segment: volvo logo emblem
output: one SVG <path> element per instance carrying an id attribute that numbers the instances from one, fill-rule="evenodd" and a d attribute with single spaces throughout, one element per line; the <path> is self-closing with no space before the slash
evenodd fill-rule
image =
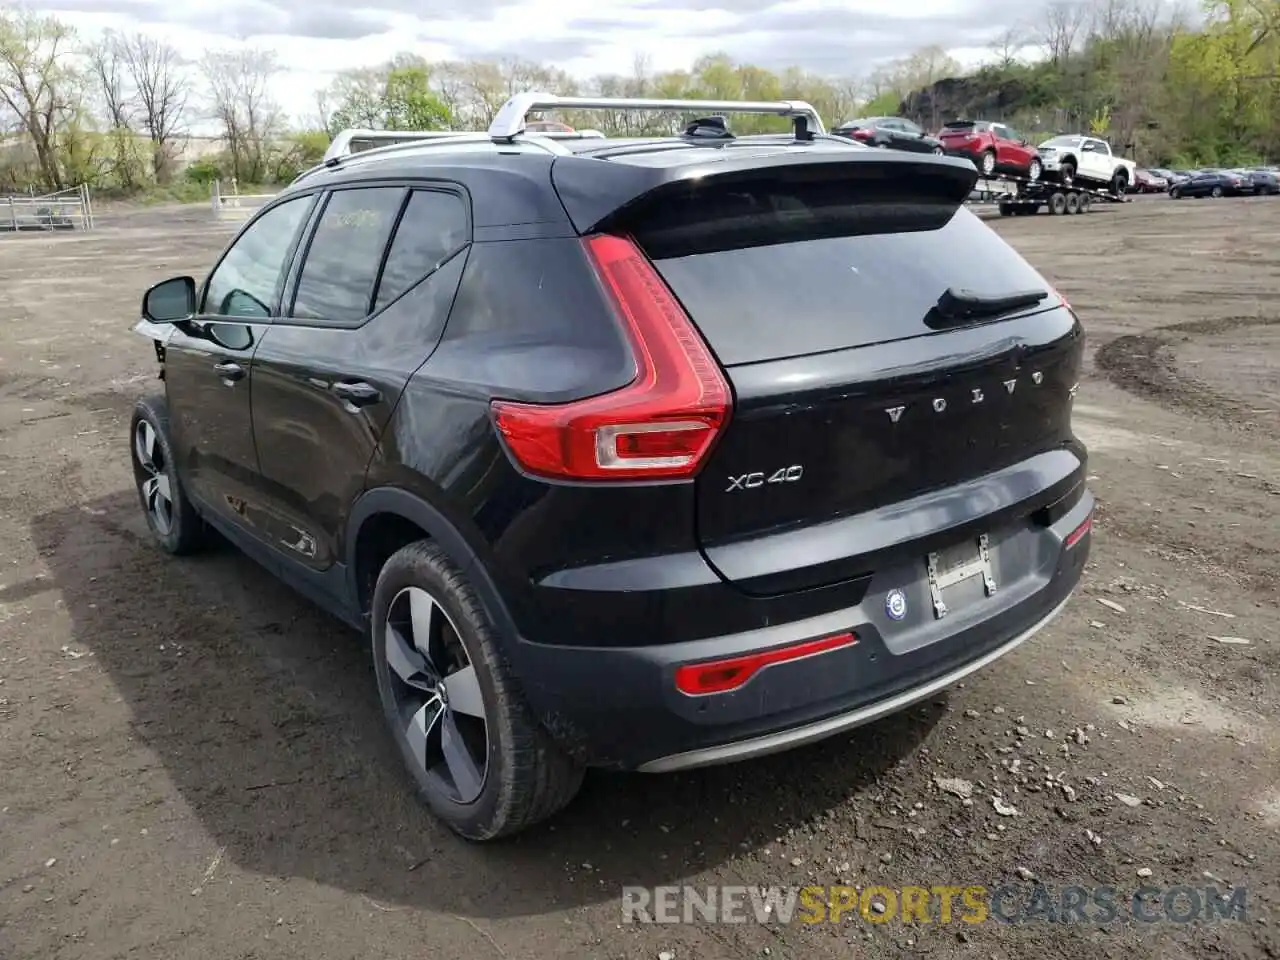
<path id="1" fill-rule="evenodd" d="M 907 408 L 908 404 L 882 408 L 893 424 L 899 423 Z M 970 404 L 983 404 L 986 399 L 985 391 L 982 387 L 970 388 Z M 931 400 L 930 405 L 935 413 L 942 414 L 948 409 L 948 400 L 944 397 L 936 397 Z M 1008 395 L 1013 395 L 1018 384 L 1018 377 L 1000 381 Z M 1044 383 L 1044 373 L 1040 371 L 1033 371 L 1030 375 L 1031 382 L 1037 386 Z M 1070 396 L 1074 397 L 1078 391 L 1078 383 L 1067 390 Z"/>
<path id="2" fill-rule="evenodd" d="M 907 601 L 905 593 L 900 589 L 895 588 L 886 595 L 885 602 L 885 612 L 893 621 L 900 621 L 905 617 L 907 610 Z"/>

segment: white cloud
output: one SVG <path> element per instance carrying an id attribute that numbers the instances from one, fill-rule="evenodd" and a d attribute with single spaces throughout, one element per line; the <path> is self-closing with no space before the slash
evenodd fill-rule
<path id="1" fill-rule="evenodd" d="M 246 42 L 275 50 L 285 71 L 277 86 L 277 96 L 295 118 L 314 109 L 314 94 L 340 70 L 382 62 L 403 50 L 438 59 L 509 55 L 538 60 L 582 77 L 628 71 L 637 55 L 647 56 L 651 70 L 686 68 L 697 56 L 719 50 L 772 68 L 793 64 L 832 75 L 863 76 L 876 65 L 929 44 L 940 44 L 968 66 L 985 56 L 985 44 L 1009 24 L 1035 13 L 1021 0 L 844 0 L 610 0 L 435 0 L 431 17 L 421 16 L 421 0 L 363 0 L 363 6 L 324 0 L 188 0 L 184 6 L 160 0 L 29 0 L 35 7 L 57 14 L 89 36 L 105 28 L 143 30 L 163 38 L 195 58 L 206 50 Z"/>

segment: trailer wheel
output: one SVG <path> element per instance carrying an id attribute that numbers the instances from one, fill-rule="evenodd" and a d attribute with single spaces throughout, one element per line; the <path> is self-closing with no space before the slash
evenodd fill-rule
<path id="1" fill-rule="evenodd" d="M 1065 213 L 1071 215 L 1079 214 L 1080 210 L 1081 199 L 1080 194 L 1074 192 L 1069 192 L 1066 196 Z"/>
<path id="2" fill-rule="evenodd" d="M 1090 211 L 1092 200 L 1090 195 L 1086 193 L 1081 193 L 1079 196 L 1079 213 L 1083 214 Z"/>
<path id="3" fill-rule="evenodd" d="M 1048 205 L 1049 211 L 1053 215 L 1061 215 L 1065 212 L 1067 205 L 1067 196 L 1061 191 L 1056 191 L 1051 194 Z"/>

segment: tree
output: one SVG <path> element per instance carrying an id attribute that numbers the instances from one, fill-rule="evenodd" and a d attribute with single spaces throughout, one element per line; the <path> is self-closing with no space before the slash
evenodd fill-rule
<path id="1" fill-rule="evenodd" d="M 154 174 L 158 182 L 163 184 L 171 180 L 176 141 L 182 137 L 187 109 L 190 78 L 186 62 L 175 47 L 141 33 L 118 35 L 116 41 L 131 83 L 140 126 L 150 139 Z"/>
<path id="2" fill-rule="evenodd" d="M 1054 0 L 1045 10 L 1043 20 L 1038 29 L 1038 38 L 1051 63 L 1056 67 L 1061 66 L 1074 51 L 1079 34 L 1089 17 L 1089 9 L 1085 4 L 1076 0 Z"/>
<path id="3" fill-rule="evenodd" d="M 43 16 L 24 10 L 11 13 L 0 10 L 0 101 L 16 118 L 19 129 L 29 137 L 43 183 L 56 191 L 65 187 L 64 171 L 59 161 L 59 131 L 79 108 L 79 78 L 70 54 L 75 35 L 73 29 L 53 16 Z"/>
<path id="4" fill-rule="evenodd" d="M 271 140 L 281 132 L 283 116 L 270 91 L 271 80 L 280 70 L 274 51 L 251 49 L 208 52 L 200 64 L 209 89 L 211 110 L 214 118 L 221 124 L 235 178 L 243 182 L 260 182 L 266 173 Z"/>

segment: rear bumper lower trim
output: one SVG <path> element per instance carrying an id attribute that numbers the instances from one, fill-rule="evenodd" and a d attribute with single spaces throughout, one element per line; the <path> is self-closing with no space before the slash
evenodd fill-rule
<path id="1" fill-rule="evenodd" d="M 1070 600 L 1070 595 L 1044 617 L 1029 628 L 994 650 L 920 686 L 911 688 L 891 697 L 821 721 L 753 738 L 676 754 L 649 761 L 638 768 L 639 772 L 653 773 L 677 771 L 728 763 L 779 752 L 813 742 L 874 721 L 910 706 L 954 684 L 1010 652 L 1044 628 L 1059 614 Z"/>

